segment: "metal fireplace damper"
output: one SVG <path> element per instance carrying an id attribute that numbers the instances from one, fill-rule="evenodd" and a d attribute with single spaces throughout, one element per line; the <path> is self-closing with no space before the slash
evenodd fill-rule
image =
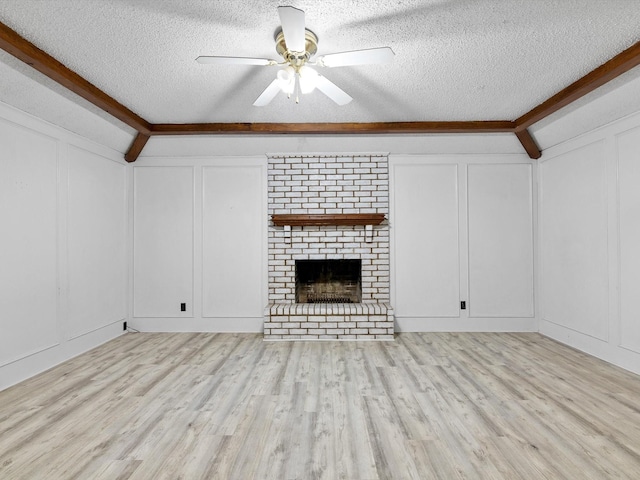
<path id="1" fill-rule="evenodd" d="M 296 260 L 295 264 L 296 288 L 296 303 L 360 303 L 362 299 L 361 274 L 361 259 L 344 259 L 342 260 Z"/>

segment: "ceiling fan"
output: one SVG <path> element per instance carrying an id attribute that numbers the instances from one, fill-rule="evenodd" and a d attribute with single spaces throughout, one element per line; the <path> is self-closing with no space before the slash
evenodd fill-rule
<path id="1" fill-rule="evenodd" d="M 267 106 L 281 90 L 290 97 L 295 94 L 296 103 L 299 103 L 299 93 L 306 94 L 318 89 L 338 105 L 346 105 L 352 100 L 350 96 L 327 78 L 321 75 L 311 66 L 324 67 L 333 67 L 390 63 L 393 59 L 394 53 L 390 47 L 375 48 L 322 55 L 311 61 L 317 51 L 318 37 L 311 31 L 305 28 L 305 11 L 289 6 L 281 6 L 277 10 L 282 24 L 275 34 L 276 50 L 284 61 L 260 58 L 219 56 L 200 56 L 195 59 L 201 64 L 279 66 L 277 76 L 255 101 L 253 106 Z"/>

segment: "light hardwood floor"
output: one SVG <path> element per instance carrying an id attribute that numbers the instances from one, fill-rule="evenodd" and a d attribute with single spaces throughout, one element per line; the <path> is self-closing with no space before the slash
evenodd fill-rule
<path id="1" fill-rule="evenodd" d="M 640 378 L 536 334 L 456 334 L 452 333 L 398 334 L 395 342 L 264 342 L 259 334 L 155 334 L 126 335 L 0 393 L 0 478 L 5 479 L 347 479 L 571 479 L 640 478 Z"/>

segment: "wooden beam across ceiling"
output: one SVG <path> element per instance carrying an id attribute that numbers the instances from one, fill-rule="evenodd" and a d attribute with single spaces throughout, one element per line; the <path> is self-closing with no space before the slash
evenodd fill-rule
<path id="1" fill-rule="evenodd" d="M 531 159 L 539 159 L 542 154 L 537 144 L 527 129 L 522 130 L 515 130 L 515 134 L 525 150 Z"/>
<path id="2" fill-rule="evenodd" d="M 21 36 L 16 32 L 0 22 L 0 47 L 7 52 L 89 102 L 141 133 L 148 133 L 151 125 L 145 120 L 51 56 Z"/>
<path id="3" fill-rule="evenodd" d="M 286 134 L 323 135 L 372 134 L 481 133 L 514 133 L 532 159 L 540 158 L 541 153 L 535 141 L 527 129 L 532 125 L 615 78 L 640 64 L 640 41 L 514 121 L 408 122 L 340 123 L 216 123 L 194 124 L 151 124 L 42 50 L 0 22 L 0 47 L 9 53 L 73 92 L 136 130 L 138 134 L 124 157 L 129 162 L 135 161 L 152 135 L 215 135 L 251 134 L 255 135 Z"/>
<path id="4" fill-rule="evenodd" d="M 610 81 L 635 67 L 640 65 L 640 41 L 633 45 L 562 90 L 516 120 L 516 130 L 523 130 L 600 87 Z"/>
<path id="5" fill-rule="evenodd" d="M 124 157 L 127 162 L 131 163 L 135 161 L 150 138 L 150 134 L 141 133 L 139 132 L 135 138 L 132 144 L 129 149 L 126 153 Z"/>
<path id="6" fill-rule="evenodd" d="M 193 124 L 153 124 L 151 128 L 151 135 L 210 135 L 251 134 L 267 135 L 278 134 L 333 135 L 394 134 L 441 133 L 484 133 L 513 132 L 516 126 L 515 122 L 505 121 L 468 121 L 464 122 L 384 122 L 362 123 L 215 123 Z"/>

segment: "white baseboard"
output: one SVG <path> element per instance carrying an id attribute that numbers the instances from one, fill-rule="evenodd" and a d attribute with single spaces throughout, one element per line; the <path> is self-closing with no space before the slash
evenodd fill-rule
<path id="1" fill-rule="evenodd" d="M 141 332 L 203 332 L 226 333 L 261 333 L 263 330 L 264 317 L 236 318 L 223 317 L 225 318 L 132 318 L 128 325 L 132 328 Z"/>
<path id="2" fill-rule="evenodd" d="M 577 349 L 602 360 L 640 375 L 640 353 L 624 348 L 609 341 L 605 341 L 565 327 L 547 321 L 543 320 L 540 323 L 539 333 L 573 348 Z"/>
<path id="3" fill-rule="evenodd" d="M 0 367 L 0 391 L 43 372 L 57 365 L 116 338 L 124 333 L 122 321 L 118 321 L 109 325 L 61 343 L 46 349 L 11 362 Z"/>
<path id="4" fill-rule="evenodd" d="M 396 332 L 538 332 L 537 320 L 534 318 L 444 318 L 422 317 L 400 317 L 396 316 L 395 320 L 396 326 Z"/>

